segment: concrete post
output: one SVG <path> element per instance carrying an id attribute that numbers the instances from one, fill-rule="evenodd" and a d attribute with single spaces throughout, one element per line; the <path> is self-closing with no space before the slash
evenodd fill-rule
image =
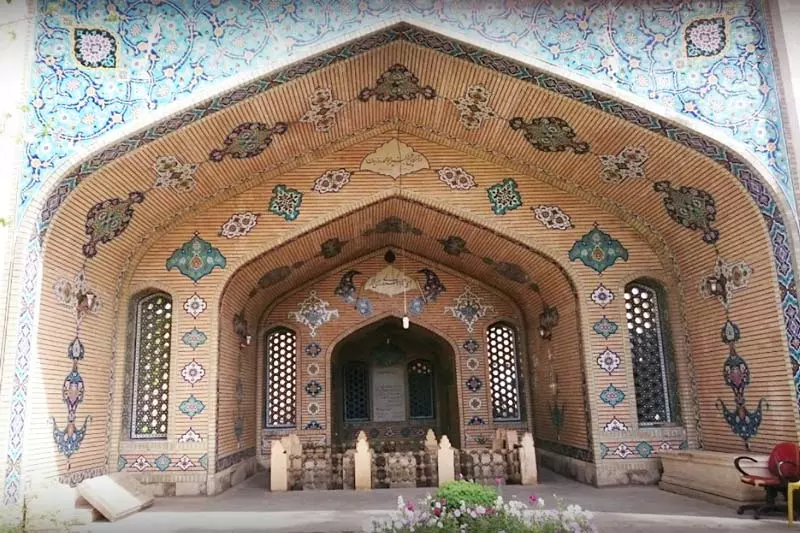
<path id="1" fill-rule="evenodd" d="M 521 447 L 519 448 L 521 477 L 521 483 L 524 485 L 538 484 L 538 471 L 536 461 L 536 456 L 533 438 L 531 432 L 525 432 L 522 438 Z"/>
<path id="2" fill-rule="evenodd" d="M 363 430 L 359 432 L 356 445 L 356 452 L 354 457 L 355 467 L 355 486 L 356 490 L 371 489 L 371 476 L 372 454 L 368 444 L 365 432 Z"/>
<path id="3" fill-rule="evenodd" d="M 448 438 L 447 435 L 443 435 L 440 442 L 438 452 L 438 483 L 440 487 L 446 483 L 455 480 L 454 455 L 454 451 Z"/>
<path id="4" fill-rule="evenodd" d="M 271 445 L 270 466 L 270 490 L 274 492 L 283 492 L 288 490 L 288 458 L 286 450 L 280 440 L 273 440 Z"/>

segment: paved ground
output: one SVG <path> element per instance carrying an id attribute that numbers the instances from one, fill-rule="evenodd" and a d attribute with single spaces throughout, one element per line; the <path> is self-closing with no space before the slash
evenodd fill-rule
<path id="1" fill-rule="evenodd" d="M 82 531 L 133 533 L 207 533 L 221 531 L 244 533 L 269 532 L 294 533 L 342 533 L 361 530 L 374 517 L 382 517 L 395 508 L 398 495 L 407 498 L 423 498 L 430 489 L 386 489 L 363 492 L 347 491 L 331 491 L 270 493 L 265 490 L 266 478 L 263 473 L 216 497 L 159 498 L 150 509 L 115 523 L 98 523 Z M 503 492 L 504 497 L 514 496 L 525 501 L 531 493 L 542 496 L 550 507 L 554 493 L 566 503 L 575 503 L 595 513 L 595 522 L 600 532 L 658 533 L 713 530 L 722 531 L 788 531 L 785 517 L 766 518 L 756 521 L 748 517 L 738 517 L 733 509 L 661 491 L 655 487 L 625 487 L 597 489 L 562 477 L 548 471 L 542 471 L 539 487 L 506 486 Z"/>

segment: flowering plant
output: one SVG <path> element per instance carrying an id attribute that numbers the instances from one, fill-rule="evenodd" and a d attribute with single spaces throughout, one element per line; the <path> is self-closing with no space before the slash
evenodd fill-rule
<path id="1" fill-rule="evenodd" d="M 467 503 L 463 501 L 451 504 L 444 498 L 436 499 L 429 495 L 423 502 L 404 501 L 402 497 L 398 498 L 397 510 L 388 518 L 375 521 L 363 530 L 367 533 L 431 533 L 435 532 L 452 533 L 593 533 L 597 531 L 591 521 L 593 515 L 576 505 L 563 506 L 558 500 L 555 509 L 545 509 L 544 500 L 534 495 L 529 497 L 529 502 L 532 507 L 515 499 L 505 501 L 499 495 L 491 506 Z"/>

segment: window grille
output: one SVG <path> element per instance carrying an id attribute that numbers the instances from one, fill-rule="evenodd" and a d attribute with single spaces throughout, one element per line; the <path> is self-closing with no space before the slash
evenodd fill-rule
<path id="1" fill-rule="evenodd" d="M 410 418 L 423 419 L 430 419 L 435 418 L 434 409 L 434 389 L 433 368 L 429 360 L 418 359 L 413 361 L 408 364 L 408 389 L 410 412 Z"/>
<path id="2" fill-rule="evenodd" d="M 172 301 L 169 295 L 162 293 L 156 293 L 141 298 L 136 306 L 136 318 L 134 348 L 132 413 L 131 422 L 131 439 L 166 439 L 168 425 L 171 342 Z"/>
<path id="3" fill-rule="evenodd" d="M 294 332 L 285 328 L 278 328 L 268 334 L 266 346 L 266 409 L 266 427 L 294 427 L 296 423 L 296 336 Z"/>
<path id="4" fill-rule="evenodd" d="M 521 406 L 519 386 L 518 358 L 515 332 L 508 324 L 497 323 L 487 329 L 486 343 L 489 361 L 490 381 L 490 390 L 492 406 L 492 415 L 495 420 L 517 421 L 521 419 Z"/>
<path id="5" fill-rule="evenodd" d="M 367 364 L 362 362 L 353 361 L 344 365 L 344 390 L 345 394 L 344 409 L 344 417 L 345 421 L 366 421 L 370 420 L 369 405 L 369 369 Z"/>
<path id="6" fill-rule="evenodd" d="M 632 358 L 638 420 L 641 426 L 651 426 L 674 422 L 674 409 L 671 405 L 672 394 L 668 366 L 665 332 L 663 324 L 661 303 L 656 290 L 640 283 L 632 283 L 627 286 L 624 294 L 627 324 Z"/>

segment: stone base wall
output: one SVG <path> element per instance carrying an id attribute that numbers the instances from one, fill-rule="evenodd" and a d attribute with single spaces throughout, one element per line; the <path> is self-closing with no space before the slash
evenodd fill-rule
<path id="1" fill-rule="evenodd" d="M 189 474 L 176 474 L 172 472 L 166 472 L 164 473 L 153 473 L 131 474 L 134 479 L 147 487 L 155 497 L 165 497 L 183 495 L 207 495 L 207 476 L 205 473 Z"/>
<path id="2" fill-rule="evenodd" d="M 596 481 L 595 486 L 599 487 L 627 485 L 650 485 L 657 484 L 661 477 L 661 464 L 659 459 L 654 458 L 652 459 L 644 459 L 619 461 L 615 460 L 602 462 L 596 465 Z"/>
<path id="3" fill-rule="evenodd" d="M 209 495 L 213 495 L 221 493 L 233 486 L 237 485 L 253 475 L 258 471 L 263 469 L 256 457 L 250 457 L 227 469 L 212 476 L 208 484 L 208 489 L 205 494 Z M 183 495 L 193 495 L 191 494 L 177 494 L 178 496 Z"/>
<path id="4" fill-rule="evenodd" d="M 744 503 L 764 501 L 764 490 L 740 482 L 740 475 L 733 463 L 735 458 L 741 455 L 746 455 L 757 460 L 757 463 L 744 462 L 741 467 L 747 472 L 754 475 L 767 475 L 766 464 L 768 456 L 762 454 L 713 452 L 702 450 L 687 451 L 662 454 L 663 474 L 659 487 L 664 490 L 688 496 L 699 498 L 719 504 L 735 507 Z"/>
<path id="5" fill-rule="evenodd" d="M 632 485 L 646 485 L 657 484 L 661 477 L 661 467 L 659 459 L 649 459 L 618 461 L 604 461 L 597 464 L 583 461 L 546 450 L 537 449 L 537 462 L 541 466 L 565 476 L 590 485 L 598 487 Z"/>
<path id="6" fill-rule="evenodd" d="M 583 461 L 542 449 L 537 449 L 537 461 L 539 465 L 562 475 L 590 485 L 596 485 L 596 464 Z"/>

